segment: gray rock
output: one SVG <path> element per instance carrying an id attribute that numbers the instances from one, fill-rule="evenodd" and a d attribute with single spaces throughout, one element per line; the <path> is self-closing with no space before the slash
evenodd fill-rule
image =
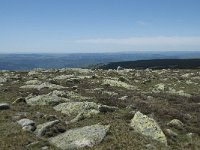
<path id="1" fill-rule="evenodd" d="M 54 106 L 62 102 L 71 101 L 68 99 L 59 97 L 55 95 L 45 94 L 47 95 L 40 95 L 33 97 L 28 98 L 26 99 L 26 103 L 30 105 L 50 105 Z"/>
<path id="2" fill-rule="evenodd" d="M 46 150 L 50 147 L 47 146 L 45 146 L 41 148 L 43 149 L 41 150 Z"/>
<path id="3" fill-rule="evenodd" d="M 22 119 L 16 122 L 22 126 L 22 127 L 31 125 L 34 126 L 35 124 L 35 122 L 29 119 L 25 118 L 23 119 Z"/>
<path id="4" fill-rule="evenodd" d="M 64 133 L 54 137 L 50 138 L 49 141 L 50 143 L 63 150 L 76 149 L 86 147 L 86 146 L 91 147 L 95 145 L 100 143 L 104 138 L 106 135 L 107 131 L 108 131 L 110 126 L 106 126 L 97 124 L 96 125 L 81 127 L 83 128 L 78 128 L 69 130 Z"/>
<path id="5" fill-rule="evenodd" d="M 69 102 L 67 103 L 62 103 L 54 107 L 55 110 L 57 111 L 61 111 L 61 113 L 67 114 L 69 116 L 76 116 L 80 113 L 84 113 L 84 115 L 89 117 L 95 114 L 99 113 L 98 106 L 96 103 L 92 102 Z"/>
<path id="6" fill-rule="evenodd" d="M 167 141 L 166 137 L 161 129 L 157 123 L 154 119 L 150 118 L 147 116 L 138 111 L 139 112 L 136 112 L 132 120 L 131 119 L 131 123 L 130 126 L 137 132 L 146 136 L 151 137 L 151 138 L 160 142 L 166 145 L 167 145 Z"/>
<path id="7" fill-rule="evenodd" d="M 59 120 L 53 120 L 55 121 L 45 122 L 47 123 L 37 125 L 35 132 L 36 135 L 40 137 L 44 136 L 47 131 L 52 127 L 60 122 Z"/>
<path id="8" fill-rule="evenodd" d="M 53 84 L 47 82 L 37 85 L 25 85 L 20 87 L 20 88 L 24 88 L 24 89 L 28 88 L 29 90 L 29 88 L 36 89 L 40 90 L 44 88 L 55 89 L 64 89 L 65 87 L 59 85 Z"/>
<path id="9" fill-rule="evenodd" d="M 167 135 L 173 138 L 175 138 L 179 135 L 177 133 L 170 129 L 166 129 L 165 131 L 166 135 Z"/>
<path id="10" fill-rule="evenodd" d="M 105 112 L 103 113 L 108 112 L 112 112 L 118 109 L 118 107 L 111 106 L 103 105 L 99 105 L 99 111 L 101 112 Z"/>
<path id="11" fill-rule="evenodd" d="M 170 121 L 167 125 L 173 127 L 177 129 L 183 129 L 184 125 L 181 121 L 177 119 L 174 119 Z"/>
<path id="12" fill-rule="evenodd" d="M 0 103 L 0 110 L 5 110 L 10 108 L 10 105 L 7 103 Z"/>
<path id="13" fill-rule="evenodd" d="M 0 83 L 3 83 L 7 82 L 7 79 L 2 77 L 0 77 Z"/>
<path id="14" fill-rule="evenodd" d="M 27 131 L 34 131 L 35 130 L 35 126 L 31 125 L 27 125 L 27 126 L 22 127 L 22 130 Z"/>
<path id="15" fill-rule="evenodd" d="M 29 119 L 28 119 L 24 118 L 26 119 L 22 119 L 16 122 L 21 125 L 23 130 L 26 131 L 34 131 L 35 129 L 35 122 Z"/>
<path id="16" fill-rule="evenodd" d="M 13 100 L 13 104 L 24 102 L 23 103 L 27 102 L 25 100 L 25 99 L 26 98 L 21 97 L 17 98 L 14 102 Z"/>

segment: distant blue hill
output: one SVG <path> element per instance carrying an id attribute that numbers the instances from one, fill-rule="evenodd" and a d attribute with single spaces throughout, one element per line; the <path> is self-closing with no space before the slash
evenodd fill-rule
<path id="1" fill-rule="evenodd" d="M 200 58 L 200 52 L 194 52 L 196 51 L 190 52 L 159 52 L 151 51 L 153 52 L 147 51 L 149 52 L 135 52 L 113 53 L 87 53 L 55 54 L 0 54 L 0 69 L 13 70 L 29 70 L 35 68 L 50 68 L 79 67 L 84 68 L 90 66 L 92 66 L 98 64 L 107 64 L 110 62 L 133 61 L 136 60 L 161 59 L 171 59 L 192 58 Z"/>

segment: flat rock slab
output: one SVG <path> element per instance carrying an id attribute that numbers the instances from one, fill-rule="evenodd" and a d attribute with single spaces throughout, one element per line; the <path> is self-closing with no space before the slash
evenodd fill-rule
<path id="1" fill-rule="evenodd" d="M 69 101 L 71 100 L 68 99 L 59 97 L 55 95 L 53 96 L 48 94 L 46 95 L 40 95 L 26 99 L 26 103 L 30 105 L 52 105 L 54 106 L 62 102 Z"/>
<path id="2" fill-rule="evenodd" d="M 59 85 L 53 84 L 46 82 L 47 83 L 43 83 L 38 85 L 26 85 L 19 87 L 22 88 L 27 89 L 25 88 L 30 89 L 36 89 L 40 90 L 44 88 L 55 89 L 64 89 L 65 87 Z"/>
<path id="3" fill-rule="evenodd" d="M 5 110 L 10 108 L 10 105 L 7 103 L 0 103 L 0 110 Z"/>
<path id="4" fill-rule="evenodd" d="M 77 116 L 79 113 L 92 114 L 90 115 L 99 113 L 98 106 L 96 103 L 92 102 L 69 102 L 67 103 L 62 103 L 54 107 L 55 110 L 58 111 L 62 111 L 60 112 L 68 115 L 69 116 L 73 116 L 71 115 Z"/>
<path id="5" fill-rule="evenodd" d="M 109 125 L 105 126 L 104 125 L 94 124 L 96 125 L 81 127 L 83 128 L 78 128 L 69 130 L 64 133 L 49 139 L 49 142 L 59 148 L 63 150 L 68 150 L 81 148 L 87 146 L 91 147 L 95 145 L 100 143 L 104 138 L 109 129 L 110 126 Z"/>
<path id="6" fill-rule="evenodd" d="M 139 112 L 136 112 L 132 120 L 131 119 L 131 123 L 130 125 L 135 131 L 144 135 L 152 138 L 153 139 L 158 141 L 166 145 L 167 145 L 167 141 L 166 137 L 161 129 L 157 123 L 153 118 L 150 118 L 147 116 L 138 111 Z"/>

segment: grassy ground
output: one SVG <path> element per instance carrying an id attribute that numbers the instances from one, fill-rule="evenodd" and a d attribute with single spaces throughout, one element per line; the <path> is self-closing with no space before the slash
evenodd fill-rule
<path id="1" fill-rule="evenodd" d="M 50 106 L 29 106 L 25 103 L 13 104 L 12 103 L 17 97 L 25 97 L 32 93 L 36 95 L 45 94 L 49 93 L 52 90 L 44 89 L 40 91 L 31 89 L 19 89 L 20 86 L 24 85 L 24 82 L 29 80 L 33 77 L 28 77 L 26 72 L 14 72 L 14 75 L 18 74 L 21 78 L 18 82 L 12 82 L 17 79 L 12 79 L 0 87 L 0 102 L 7 102 L 12 104 L 10 109 L 0 111 L 0 150 L 17 150 L 30 149 L 37 150 L 44 146 L 48 145 L 50 150 L 57 150 L 57 148 L 49 144 L 45 138 L 42 139 L 38 138 L 32 133 L 22 131 L 20 126 L 12 118 L 19 112 L 26 112 L 28 118 L 34 120 L 37 124 L 44 123 L 52 119 L 52 115 L 57 116 L 62 122 L 60 125 L 63 130 L 74 129 L 72 128 L 81 127 L 98 123 L 105 124 L 110 124 L 111 128 L 108 134 L 102 143 L 91 148 L 83 148 L 86 149 L 93 149 L 97 150 L 116 149 L 123 150 L 132 149 L 149 149 L 147 145 L 150 144 L 157 149 L 191 149 L 193 150 L 200 149 L 200 127 L 200 104 L 200 99 L 198 91 L 200 82 L 196 85 L 186 85 L 184 80 L 179 81 L 171 77 L 178 77 L 183 74 L 192 72 L 196 73 L 200 70 L 179 70 L 178 75 L 172 70 L 159 76 L 158 73 L 152 73 L 150 77 L 151 81 L 144 84 L 142 82 L 149 75 L 141 71 L 141 76 L 136 77 L 131 73 L 124 74 L 124 77 L 128 79 L 130 84 L 139 87 L 135 90 L 132 90 L 104 85 L 103 86 L 101 80 L 106 77 L 119 78 L 120 75 L 116 72 L 107 72 L 97 71 L 95 72 L 100 78 L 84 79 L 77 83 L 69 83 L 64 80 L 59 81 L 56 83 L 68 87 L 66 91 L 73 91 L 92 99 L 87 101 L 91 101 L 112 106 L 116 106 L 120 108 L 119 111 L 102 114 L 102 113 L 87 119 L 68 125 L 64 125 L 65 121 L 69 120 L 69 117 L 56 111 Z M 169 147 L 166 147 L 155 141 L 134 132 L 129 126 L 130 121 L 134 116 L 128 112 L 138 110 L 145 114 L 153 117 L 158 123 L 164 131 L 168 128 L 167 123 L 171 120 L 176 118 L 182 121 L 185 126 L 183 130 L 172 129 L 177 132 L 179 136 L 175 139 L 168 136 L 167 137 Z M 173 84 L 173 87 L 177 90 L 182 89 L 179 87 L 184 87 L 185 91 L 193 96 L 189 98 L 176 95 L 167 94 L 166 92 L 152 93 L 151 90 L 157 84 L 161 82 L 165 84 Z M 43 73 L 45 77 L 38 76 L 39 80 L 45 81 L 63 73 Z M 118 95 L 109 95 L 93 90 L 96 88 L 102 88 L 106 91 L 118 93 Z M 188 133 L 196 133 L 192 140 L 188 139 L 186 135 Z M 38 143 L 27 148 L 27 145 L 38 140 Z M 78 86 L 77 92 L 72 89 L 74 85 Z M 123 96 L 127 96 L 127 100 L 119 100 Z M 63 74 L 74 74 L 73 70 Z M 148 100 L 147 96 L 153 96 L 152 100 Z M 168 81 L 164 81 L 163 78 L 168 78 Z M 89 75 L 93 75 L 95 73 L 89 73 Z M 139 80 L 139 82 L 135 82 L 135 80 Z M 75 73 L 79 75 L 80 73 Z"/>

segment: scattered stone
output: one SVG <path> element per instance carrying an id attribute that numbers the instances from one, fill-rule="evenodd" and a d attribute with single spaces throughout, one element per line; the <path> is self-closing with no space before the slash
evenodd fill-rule
<path id="1" fill-rule="evenodd" d="M 99 113 L 98 106 L 96 103 L 92 102 L 69 102 L 67 103 L 62 103 L 54 107 L 55 110 L 57 111 L 61 111 L 61 113 L 67 114 L 69 116 L 76 116 L 80 113 L 82 112 L 86 116 L 91 117 L 91 116 Z"/>
<path id="2" fill-rule="evenodd" d="M 20 97 L 16 99 L 13 103 L 13 104 L 20 103 L 26 103 L 26 101 L 24 97 Z"/>
<path id="3" fill-rule="evenodd" d="M 179 135 L 177 133 L 170 129 L 166 129 L 165 132 L 165 134 L 173 138 L 175 138 Z"/>
<path id="4" fill-rule="evenodd" d="M 129 114 L 133 116 L 136 114 L 136 111 L 130 111 Z"/>
<path id="5" fill-rule="evenodd" d="M 41 150 L 46 150 L 50 147 L 47 146 L 45 146 L 41 148 L 43 149 Z"/>
<path id="6" fill-rule="evenodd" d="M 7 82 L 7 79 L 2 77 L 0 77 L 0 83 L 3 83 Z"/>
<path id="7" fill-rule="evenodd" d="M 154 87 L 156 87 L 156 90 L 160 91 L 164 91 L 165 89 L 165 85 L 163 83 L 159 83 L 161 84 L 158 84 Z"/>
<path id="8" fill-rule="evenodd" d="M 124 82 L 118 81 L 111 79 L 104 79 L 103 81 L 103 85 L 109 84 L 108 85 L 116 87 L 120 87 L 132 90 L 136 89 L 136 87 L 128 84 Z"/>
<path id="9" fill-rule="evenodd" d="M 5 110 L 10 108 L 10 105 L 7 103 L 0 103 L 0 110 Z"/>
<path id="10" fill-rule="evenodd" d="M 40 141 L 35 141 L 33 142 L 29 143 L 31 144 L 26 145 L 27 148 L 34 146 L 40 143 L 38 142 Z"/>
<path id="11" fill-rule="evenodd" d="M 187 139 L 191 142 L 192 142 L 196 135 L 195 133 L 189 133 L 185 135 L 187 136 Z"/>
<path id="12" fill-rule="evenodd" d="M 60 122 L 59 120 L 53 120 L 55 121 L 45 122 L 47 123 L 37 125 L 35 132 L 36 135 L 40 137 L 44 136 L 47 131 L 52 127 Z"/>
<path id="13" fill-rule="evenodd" d="M 76 149 L 86 147 L 86 146 L 91 147 L 100 143 L 104 138 L 109 129 L 110 126 L 108 124 L 107 126 L 96 124 L 96 125 L 81 127 L 83 128 L 78 128 L 69 130 L 64 133 L 54 137 L 50 138 L 49 141 L 50 143 L 63 150 Z"/>
<path id="14" fill-rule="evenodd" d="M 31 70 L 32 71 L 28 72 L 28 76 L 38 75 L 39 73 L 37 71 Z"/>
<path id="15" fill-rule="evenodd" d="M 34 131 L 35 130 L 35 126 L 29 125 L 22 127 L 22 130 L 27 131 Z"/>
<path id="16" fill-rule="evenodd" d="M 40 90 L 44 88 L 55 89 L 64 89 L 65 87 L 59 85 L 53 84 L 46 82 L 47 83 L 43 83 L 39 85 L 25 85 L 20 87 L 20 88 L 24 88 L 24 89 L 28 88 L 29 90 L 29 88 L 33 89 L 37 89 Z"/>
<path id="17" fill-rule="evenodd" d="M 23 118 L 25 119 L 22 119 L 16 122 L 19 124 L 23 127 L 26 126 L 31 125 L 35 125 L 35 122 L 29 119 Z"/>
<path id="18" fill-rule="evenodd" d="M 28 80 L 30 81 L 26 81 L 25 84 L 28 85 L 38 85 L 42 84 L 42 82 L 38 80 Z"/>
<path id="19" fill-rule="evenodd" d="M 54 90 L 52 93 L 52 96 L 56 96 L 55 95 L 59 97 L 63 97 L 67 98 L 67 93 L 63 91 Z"/>
<path id="20" fill-rule="evenodd" d="M 98 107 L 99 111 L 104 113 L 107 112 L 112 112 L 118 109 L 118 107 L 110 106 L 104 105 L 100 105 L 98 106 L 99 108 Z"/>
<path id="21" fill-rule="evenodd" d="M 167 140 L 163 132 L 157 123 L 154 119 L 150 118 L 147 116 L 138 111 L 139 112 L 136 112 L 132 120 L 131 119 L 131 123 L 130 125 L 135 131 L 144 135 L 152 138 L 153 139 L 158 141 L 166 145 L 167 145 Z"/>
<path id="22" fill-rule="evenodd" d="M 147 100 L 151 101 L 151 100 L 155 99 L 151 96 L 147 96 Z"/>
<path id="23" fill-rule="evenodd" d="M 103 91 L 102 94 L 106 94 L 110 96 L 117 96 L 119 94 L 115 92 L 105 91 Z"/>
<path id="24" fill-rule="evenodd" d="M 174 119 L 170 121 L 167 125 L 171 127 L 173 127 L 177 129 L 183 129 L 184 125 L 181 121 L 177 119 Z"/>
<path id="25" fill-rule="evenodd" d="M 69 99 L 56 96 L 57 95 L 46 94 L 48 95 L 40 95 L 33 97 L 28 98 L 26 99 L 26 103 L 30 105 L 49 105 L 54 106 L 59 104 L 60 103 L 70 101 Z"/>
<path id="26" fill-rule="evenodd" d="M 124 97 L 120 97 L 119 100 L 124 100 L 122 101 L 127 100 L 128 96 L 122 96 Z"/>
<path id="27" fill-rule="evenodd" d="M 23 130 L 28 131 L 34 131 L 35 129 L 35 122 L 29 119 L 28 119 L 24 118 L 26 119 L 22 119 L 16 122 L 21 125 Z"/>

